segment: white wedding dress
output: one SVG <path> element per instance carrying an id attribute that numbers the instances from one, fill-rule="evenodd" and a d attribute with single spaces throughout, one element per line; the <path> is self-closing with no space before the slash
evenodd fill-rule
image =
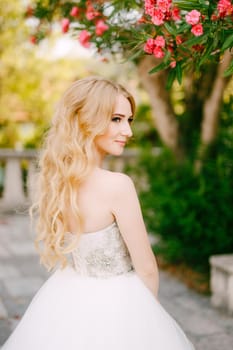
<path id="1" fill-rule="evenodd" d="M 12 334 L 3 346 L 1 350 L 152 350 L 194 350 L 193 346 L 175 321 L 164 309 L 134 271 L 129 254 L 116 223 L 102 230 L 90 233 L 86 233 L 81 236 L 78 247 L 72 254 L 72 264 L 62 270 L 58 270 L 47 280 L 34 297 L 25 314 Z"/>

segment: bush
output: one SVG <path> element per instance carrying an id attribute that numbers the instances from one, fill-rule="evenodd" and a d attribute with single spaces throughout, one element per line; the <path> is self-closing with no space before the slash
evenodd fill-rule
<path id="1" fill-rule="evenodd" d="M 233 251 L 233 237 L 232 233 L 233 221 L 233 174 L 232 167 L 226 167 L 227 160 L 223 161 L 223 156 L 217 158 L 215 161 L 211 160 L 207 161 L 199 175 L 195 175 L 192 164 L 187 162 L 181 165 L 176 164 L 171 155 L 168 151 L 164 151 L 158 157 L 153 157 L 147 154 L 142 157 L 141 166 L 143 170 L 147 173 L 149 186 L 147 190 L 141 193 L 141 198 L 144 215 L 149 231 L 158 235 L 161 239 L 154 249 L 157 254 L 160 253 L 168 260 L 172 262 L 184 262 L 196 269 L 203 271 L 208 269 L 208 259 L 210 255 L 224 253 L 229 253 Z"/>

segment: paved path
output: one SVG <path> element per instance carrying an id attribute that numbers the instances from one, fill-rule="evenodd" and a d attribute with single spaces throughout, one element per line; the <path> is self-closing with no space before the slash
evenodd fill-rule
<path id="1" fill-rule="evenodd" d="M 38 258 L 33 246 L 33 236 L 30 229 L 28 217 L 21 215 L 15 215 L 13 216 L 0 216 L 0 345 L 5 341 L 21 317 L 33 296 L 48 276 L 45 270 L 39 265 Z M 200 295 L 188 289 L 180 282 L 163 272 L 161 272 L 160 291 L 160 301 L 166 309 L 178 322 L 182 327 L 195 346 L 196 350 L 233 350 L 233 318 L 224 313 L 214 309 L 210 306 L 210 302 L 209 298 Z"/>

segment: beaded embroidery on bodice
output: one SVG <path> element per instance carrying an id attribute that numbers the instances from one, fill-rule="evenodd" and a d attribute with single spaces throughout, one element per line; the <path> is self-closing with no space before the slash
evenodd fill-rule
<path id="1" fill-rule="evenodd" d="M 104 277 L 104 278 L 129 272 L 133 270 L 132 262 L 127 248 L 116 223 L 114 222 L 113 224 L 102 230 L 95 232 L 82 234 L 77 248 L 71 253 L 72 255 L 73 265 L 78 274 L 86 276 L 99 277 Z"/>

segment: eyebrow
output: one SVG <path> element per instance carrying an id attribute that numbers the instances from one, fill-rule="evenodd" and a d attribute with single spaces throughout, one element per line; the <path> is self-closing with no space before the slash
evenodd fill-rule
<path id="1" fill-rule="evenodd" d="M 126 115 L 119 113 L 114 113 L 113 116 L 119 116 L 124 118 L 125 116 L 126 118 Z M 133 115 L 131 115 L 127 118 L 133 118 Z"/>

